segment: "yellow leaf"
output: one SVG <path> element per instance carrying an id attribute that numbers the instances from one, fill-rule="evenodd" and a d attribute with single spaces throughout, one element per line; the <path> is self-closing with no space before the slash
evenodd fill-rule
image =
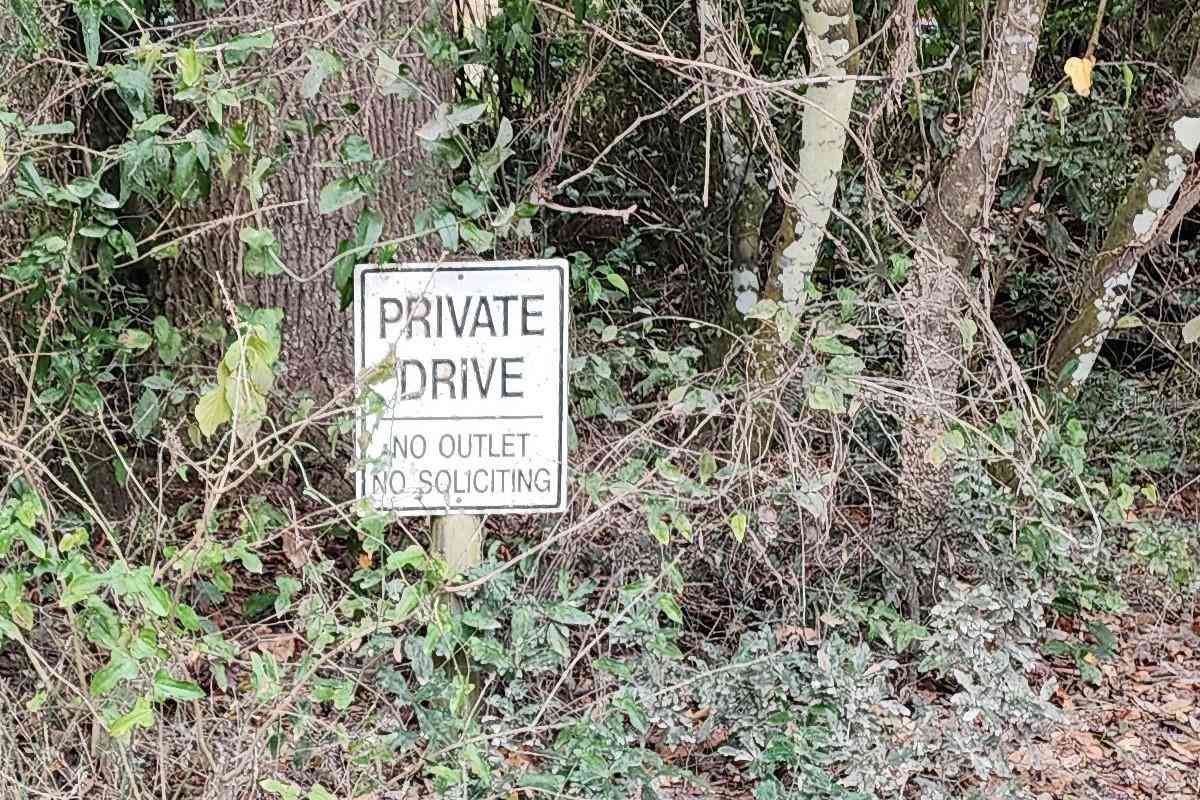
<path id="1" fill-rule="evenodd" d="M 1092 74 L 1096 59 L 1090 55 L 1083 58 L 1071 57 L 1065 62 L 1064 69 L 1065 74 L 1070 78 L 1074 91 L 1081 96 L 1089 96 L 1092 88 L 1093 80 Z"/>
<path id="2" fill-rule="evenodd" d="M 225 398 L 224 387 L 218 386 L 200 398 L 195 409 L 195 416 L 201 432 L 205 437 L 211 436 L 219 425 L 229 420 L 231 416 L 231 410 Z"/>

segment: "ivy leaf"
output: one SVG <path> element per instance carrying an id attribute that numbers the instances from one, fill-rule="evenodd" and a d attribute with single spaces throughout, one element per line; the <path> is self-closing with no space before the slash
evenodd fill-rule
<path id="1" fill-rule="evenodd" d="M 826 382 L 809 384 L 807 395 L 809 407 L 814 410 L 822 410 L 834 413 L 841 413 L 845 411 L 841 396 L 837 391 Z"/>
<path id="2" fill-rule="evenodd" d="M 279 256 L 280 245 L 270 230 L 246 226 L 239 231 L 239 238 L 248 248 L 242 263 L 246 274 L 254 277 L 275 275 L 283 272 L 283 264 Z"/>
<path id="3" fill-rule="evenodd" d="M 742 512 L 737 512 L 730 516 L 729 521 L 730 528 L 733 536 L 738 543 L 744 542 L 748 526 L 748 517 Z"/>
<path id="4" fill-rule="evenodd" d="M 74 122 L 66 121 L 58 123 L 48 123 L 31 126 L 24 131 L 24 135 L 32 136 L 69 135 L 75 132 Z"/>
<path id="5" fill-rule="evenodd" d="M 191 701 L 203 699 L 206 695 L 205 691 L 193 682 L 174 679 L 166 669 L 159 669 L 154 676 L 154 699 L 160 702 L 165 699 L 171 699 L 179 701 Z"/>
<path id="6" fill-rule="evenodd" d="M 417 86 L 411 79 L 411 69 L 381 50 L 377 50 L 376 54 L 378 62 L 374 77 L 375 82 L 384 95 L 396 95 L 403 99 L 412 99 L 418 96 Z"/>
<path id="7" fill-rule="evenodd" d="M 468 221 L 459 223 L 459 231 L 462 237 L 476 254 L 480 254 L 493 248 L 495 238 L 494 234 Z"/>
<path id="8" fill-rule="evenodd" d="M 201 58 L 194 48 L 180 48 L 176 53 L 175 58 L 180 81 L 184 87 L 191 87 L 196 85 L 202 76 L 203 66 Z"/>
<path id="9" fill-rule="evenodd" d="M 595 620 L 591 615 L 584 611 L 563 603 L 557 603 L 547 607 L 544 614 L 552 620 L 565 625 L 580 626 L 594 624 Z"/>
<path id="10" fill-rule="evenodd" d="M 348 163 L 363 163 L 372 161 L 374 157 L 372 148 L 367 139 L 359 135 L 349 135 L 342 143 L 339 149 L 342 158 Z"/>
<path id="11" fill-rule="evenodd" d="M 136 727 L 149 728 L 154 724 L 154 713 L 147 698 L 143 696 L 138 698 L 131 711 L 113 721 L 108 727 L 109 734 L 116 738 L 121 738 L 127 735 Z"/>
<path id="12" fill-rule="evenodd" d="M 265 791 L 283 798 L 283 800 L 299 800 L 302 791 L 299 787 L 273 779 L 268 778 L 260 781 L 260 787 Z"/>
<path id="13" fill-rule="evenodd" d="M 154 337 L 158 344 L 158 354 L 161 361 L 168 366 L 174 364 L 182 350 L 183 343 L 181 333 L 163 316 L 157 316 L 153 323 Z"/>
<path id="14" fill-rule="evenodd" d="M 313 99 L 318 94 L 325 79 L 339 74 L 342 70 L 342 63 L 337 57 L 319 49 L 308 49 L 305 54 L 312 66 L 302 81 L 301 94 L 305 99 Z"/>
<path id="15" fill-rule="evenodd" d="M 353 178 L 342 178 L 325 185 L 320 192 L 319 205 L 320 213 L 326 214 L 332 213 L 353 203 L 365 196 L 357 181 Z"/>
<path id="16" fill-rule="evenodd" d="M 629 295 L 629 288 L 627 283 L 624 278 L 615 272 L 609 272 L 606 277 L 606 278 L 611 285 L 623 294 L 627 296 Z"/>
<path id="17" fill-rule="evenodd" d="M 501 628 L 501 624 L 495 617 L 478 611 L 468 610 L 463 613 L 462 618 L 462 623 L 478 630 L 493 630 Z"/>
<path id="18" fill-rule="evenodd" d="M 114 653 L 108 665 L 96 672 L 90 681 L 89 690 L 93 696 L 101 696 L 107 693 L 124 681 L 131 679 L 137 675 L 137 665 L 135 661 L 127 656 Z"/>
<path id="19" fill-rule="evenodd" d="M 143 390 L 135 407 L 132 425 L 132 430 L 138 439 L 144 439 L 153 429 L 159 418 L 161 411 L 160 401 L 156 393 L 147 388 Z"/>
<path id="20" fill-rule="evenodd" d="M 306 800 L 337 800 L 337 798 L 327 790 L 320 783 L 316 783 L 311 787 Z"/>
<path id="21" fill-rule="evenodd" d="M 96 67 L 98 63 L 99 51 L 99 30 L 101 6 L 93 0 L 86 0 L 75 5 L 75 11 L 80 23 L 87 62 L 90 67 Z"/>
<path id="22" fill-rule="evenodd" d="M 669 619 L 677 624 L 683 624 L 683 615 L 681 607 L 675 597 L 669 594 L 663 593 L 658 595 L 657 602 L 660 609 L 666 614 Z"/>
<path id="23" fill-rule="evenodd" d="M 195 417 L 203 436 L 208 437 L 222 424 L 230 420 L 232 416 L 232 411 L 226 399 L 224 387 L 218 386 L 201 397 L 195 408 Z"/>
<path id="24" fill-rule="evenodd" d="M 140 353 L 146 350 L 154 342 L 149 333 L 135 328 L 129 328 L 122 332 L 118 337 L 118 342 L 122 347 L 135 353 Z"/>

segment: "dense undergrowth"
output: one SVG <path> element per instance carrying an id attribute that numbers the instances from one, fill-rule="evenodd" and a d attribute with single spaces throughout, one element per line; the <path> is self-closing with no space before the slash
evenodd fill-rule
<path id="1" fill-rule="evenodd" d="M 453 75 L 455 95 L 416 131 L 430 162 L 409 176 L 415 187 L 442 180 L 408 230 L 381 230 L 385 163 L 356 126 L 356 91 L 391 96 L 430 92 L 386 50 L 321 47 L 344 8 L 336 2 L 308 8 L 313 37 L 283 68 L 273 59 L 283 44 L 251 7 L 90 2 L 17 4 L 0 25 L 0 187 L 0 307 L 0 797 L 466 797 L 994 798 L 1023 792 L 1007 756 L 1057 715 L 1055 665 L 1096 681 L 1113 637 L 1094 615 L 1134 605 L 1188 620 L 1197 594 L 1197 356 L 1182 329 L 1195 312 L 1193 220 L 1154 249 L 1102 369 L 1072 401 L 1047 391 L 1038 370 L 1084 254 L 1095 251 L 1184 55 L 1165 46 L 1195 31 L 1155 4 L 1110 3 L 1103 40 L 1113 51 L 1090 100 L 1065 93 L 1060 64 L 1085 41 L 1096 9 L 1078 1 L 1051 5 L 1031 98 L 1005 165 L 983 251 L 1009 275 L 988 314 L 961 326 L 968 349 L 961 416 L 932 457 L 953 463 L 954 498 L 944 529 L 917 541 L 896 527 L 897 428 L 904 400 L 894 302 L 914 262 L 904 236 L 951 149 L 983 43 L 980 20 L 958 3 L 918 4 L 917 81 L 890 100 L 886 81 L 863 82 L 861 115 L 806 317 L 792 322 L 759 309 L 781 360 L 773 376 L 753 373 L 757 328 L 728 314 L 731 209 L 739 192 L 704 166 L 715 146 L 693 101 L 688 66 L 644 56 L 655 47 L 695 55 L 696 11 L 686 6 L 577 3 L 570 9 L 506 0 L 480 31 L 428 17 L 397 40 Z M 286 280 L 291 232 L 257 222 L 304 136 L 336 138 L 311 199 L 312 215 L 343 215 L 348 231 L 319 277 L 346 301 L 355 260 L 392 261 L 418 236 L 444 256 L 568 255 L 572 277 L 571 508 L 565 516 L 490 519 L 484 563 L 453 576 L 431 551 L 425 520 L 395 519 L 347 499 L 353 385 L 331 395 L 293 384 L 304 355 L 287 351 L 287 332 L 306 321 L 251 304 L 222 284 L 210 313 L 173 303 L 167 273 L 210 226 L 236 242 L 245 281 Z M 799 13 L 787 3 L 738 6 L 746 53 L 763 80 L 784 80 L 804 69 Z M 802 138 L 795 104 L 772 100 L 775 141 L 757 166 L 773 178 Z M 287 81 L 309 102 L 335 91 L 338 112 L 261 119 Z M 888 75 L 896 33 L 864 40 L 864 74 Z M 905 4 L 857 4 L 862 30 L 880 30 Z M 765 252 L 785 205 L 776 191 L 762 221 Z M 210 209 L 219 186 L 234 186 L 246 205 Z M 753 431 L 764 406 L 777 421 L 766 447 Z"/>

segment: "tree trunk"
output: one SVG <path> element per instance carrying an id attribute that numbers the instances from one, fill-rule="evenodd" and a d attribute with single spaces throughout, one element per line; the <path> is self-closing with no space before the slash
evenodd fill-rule
<path id="1" fill-rule="evenodd" d="M 734 98 L 718 105 L 718 138 L 720 145 L 720 173 L 724 204 L 730 209 L 729 264 L 730 295 L 726 304 L 726 322 L 732 330 L 744 329 L 746 313 L 759 298 L 760 230 L 763 215 L 769 200 L 769 193 L 760 180 L 754 165 L 753 119 L 747 98 Z M 729 69 L 735 68 L 740 60 L 732 21 L 724 19 L 720 5 L 712 0 L 702 0 L 698 8 L 702 39 L 701 54 L 704 61 Z M 732 77 L 724 73 L 715 73 L 715 91 L 723 93 L 735 88 Z M 724 355 L 728 348 L 728 341 L 720 347 L 720 356 Z M 712 91 L 706 82 L 706 101 Z"/>
<path id="2" fill-rule="evenodd" d="M 282 357 L 287 368 L 279 383 L 289 391 L 306 390 L 323 399 L 352 379 L 352 332 L 348 313 L 342 310 L 329 267 L 340 239 L 351 238 L 363 203 L 383 215 L 382 241 L 409 236 L 432 179 L 412 176 L 423 156 L 414 130 L 433 115 L 432 100 L 447 95 L 447 79 L 423 60 L 413 31 L 426 4 L 386 3 L 381 0 L 346 5 L 336 13 L 323 0 L 277 0 L 255 25 L 279 26 L 264 74 L 286 71 L 276 109 L 226 109 L 226 129 L 232 116 L 250 129 L 247 138 L 262 144 L 225 179 L 214 178 L 209 202 L 189 221 L 200 222 L 228 214 L 235 219 L 188 243 L 166 282 L 167 303 L 180 327 L 207 313 L 228 320 L 231 301 L 257 308 L 278 308 L 284 312 Z M 376 194 L 333 214 L 319 214 L 318 199 L 323 185 L 346 174 L 336 163 L 340 144 L 350 135 L 363 136 L 373 149 L 374 163 L 383 165 Z M 270 228 L 279 244 L 281 261 L 295 276 L 250 277 L 244 273 L 241 227 Z M 377 47 L 412 68 L 411 77 L 423 96 L 410 100 L 397 93 L 383 93 L 373 80 Z M 303 98 L 300 78 L 309 67 L 305 45 L 318 46 L 342 59 L 344 72 L 326 79 L 314 99 Z M 275 174 L 264 181 L 266 192 L 258 205 L 241 185 L 259 156 L 287 151 Z M 430 257 L 428 246 L 412 241 L 401 244 L 397 257 Z M 284 131 L 281 120 L 309 120 L 304 132 Z M 348 115 L 342 107 L 351 101 L 361 108 Z M 315 123 L 330 126 L 322 132 L 310 133 Z M 255 207 L 282 206 L 256 212 Z"/>
<path id="3" fill-rule="evenodd" d="M 806 301 L 806 287 L 814 269 L 832 209 L 847 140 L 847 130 L 856 84 L 855 80 L 838 80 L 857 73 L 857 56 L 846 58 L 859 44 L 851 0 L 802 0 L 804 23 L 812 77 L 822 76 L 832 78 L 829 82 L 810 86 L 806 91 L 802 122 L 803 142 L 797 157 L 797 177 L 780 230 L 768 278 L 768 295 L 779 302 L 793 315 L 798 316 Z"/>
<path id="4" fill-rule="evenodd" d="M 997 179 L 1004 162 L 1012 133 L 1027 96 L 1046 0 L 1007 0 L 994 13 L 989 34 L 988 57 L 973 89 L 971 114 L 961 134 L 959 146 L 939 182 L 924 226 L 918 233 L 915 266 L 899 298 L 905 326 L 904 375 L 910 391 L 901 433 L 900 524 L 908 533 L 936 534 L 945 518 L 952 492 L 950 464 L 935 454 L 956 412 L 962 355 L 962 337 L 959 324 L 963 285 L 973 248 L 971 235 L 991 207 Z"/>
<path id="5" fill-rule="evenodd" d="M 1154 238 L 1196 156 L 1200 138 L 1200 57 L 1196 57 L 1183 78 L 1178 109 L 1172 115 L 1161 139 L 1152 150 L 1113 218 L 1101 251 L 1089 269 L 1076 318 L 1054 340 L 1047 366 L 1048 378 L 1070 393 L 1075 393 L 1090 374 L 1105 339 L 1116 323 L 1137 271 L 1141 255 Z"/>
<path id="6" fill-rule="evenodd" d="M 803 0 L 802 5 L 811 77 L 826 77 L 831 80 L 807 87 L 802 118 L 802 144 L 796 159 L 796 183 L 790 194 L 774 247 L 763 296 L 777 304 L 775 319 L 760 324 L 753 343 L 751 370 L 757 385 L 774 383 L 780 376 L 780 362 L 785 352 L 780 333 L 786 340 L 806 302 L 806 287 L 816 264 L 837 189 L 847 137 L 847 127 L 856 86 L 854 80 L 843 80 L 857 71 L 857 57 L 846 58 L 859 44 L 851 0 Z M 776 433 L 777 404 L 769 399 L 752 408 L 748 420 L 747 443 L 753 460 L 769 450 Z"/>

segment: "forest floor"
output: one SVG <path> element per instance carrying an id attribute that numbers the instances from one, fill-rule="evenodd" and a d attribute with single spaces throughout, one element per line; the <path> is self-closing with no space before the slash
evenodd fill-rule
<path id="1" fill-rule="evenodd" d="M 1116 654 L 1095 664 L 1103 675 L 1098 686 L 1083 682 L 1073 664 L 1058 664 L 1060 687 L 1056 696 L 1066 718 L 1046 734 L 1009 758 L 1016 772 L 1028 779 L 1031 792 L 1040 800 L 1194 800 L 1200 797 L 1200 622 L 1165 622 L 1162 612 L 1132 611 L 1101 619 L 1117 637 Z"/>

